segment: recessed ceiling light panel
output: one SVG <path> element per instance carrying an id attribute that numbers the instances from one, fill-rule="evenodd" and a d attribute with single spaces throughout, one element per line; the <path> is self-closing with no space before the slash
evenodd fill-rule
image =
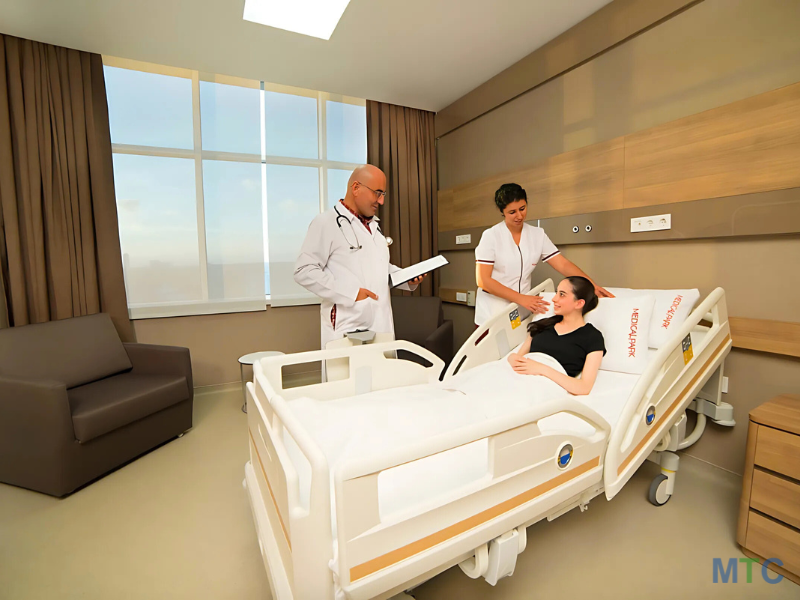
<path id="1" fill-rule="evenodd" d="M 245 0 L 243 19 L 249 21 L 285 30 L 319 38 L 329 40 L 350 0 Z"/>

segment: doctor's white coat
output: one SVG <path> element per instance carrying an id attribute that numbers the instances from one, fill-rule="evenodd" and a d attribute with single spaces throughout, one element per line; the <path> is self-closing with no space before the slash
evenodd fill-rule
<path id="1" fill-rule="evenodd" d="M 400 268 L 390 264 L 388 244 L 378 227 L 378 218 L 374 217 L 367 228 L 345 207 L 341 203 L 317 216 L 311 223 L 295 264 L 294 277 L 296 282 L 322 299 L 320 309 L 322 350 L 331 341 L 343 337 L 345 333 L 359 329 L 367 329 L 380 333 L 394 334 L 393 320 L 390 297 L 389 275 Z M 360 287 L 367 289 L 378 295 L 378 301 L 370 298 L 355 302 Z M 335 325 L 330 316 L 335 305 Z M 404 284 L 401 289 L 415 289 Z M 337 226 L 337 216 L 341 225 Z"/>

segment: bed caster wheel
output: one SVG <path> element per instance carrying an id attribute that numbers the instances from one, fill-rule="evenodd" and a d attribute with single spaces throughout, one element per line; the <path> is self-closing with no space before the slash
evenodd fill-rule
<path id="1" fill-rule="evenodd" d="M 667 487 L 668 477 L 662 473 L 656 476 L 651 483 L 648 493 L 648 499 L 654 506 L 662 506 L 668 502 L 672 495 L 667 492 Z"/>

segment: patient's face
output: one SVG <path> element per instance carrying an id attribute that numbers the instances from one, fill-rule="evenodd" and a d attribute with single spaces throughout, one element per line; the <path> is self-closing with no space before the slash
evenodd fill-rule
<path id="1" fill-rule="evenodd" d="M 576 299 L 570 282 L 564 279 L 558 286 L 556 295 L 553 300 L 553 305 L 555 314 L 564 316 L 572 313 L 576 311 L 581 311 L 585 302 Z"/>

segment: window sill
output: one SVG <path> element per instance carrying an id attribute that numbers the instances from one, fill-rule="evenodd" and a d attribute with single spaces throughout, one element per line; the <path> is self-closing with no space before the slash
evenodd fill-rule
<path id="1" fill-rule="evenodd" d="M 281 307 L 319 304 L 321 300 L 316 297 L 305 297 L 274 299 L 268 298 L 256 300 L 244 300 L 211 302 L 205 301 L 157 304 L 129 306 L 128 311 L 130 320 L 137 320 L 220 314 L 230 314 L 244 312 L 255 312 L 266 311 L 269 306 Z"/>

